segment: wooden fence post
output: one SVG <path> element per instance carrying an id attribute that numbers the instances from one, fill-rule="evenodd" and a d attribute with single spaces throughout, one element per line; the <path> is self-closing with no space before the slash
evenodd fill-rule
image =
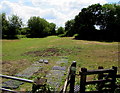
<path id="1" fill-rule="evenodd" d="M 81 72 L 80 73 L 81 77 L 80 82 L 80 93 L 85 93 L 85 89 L 86 79 L 86 75 L 87 69 L 85 68 L 81 68 Z"/>
<path id="2" fill-rule="evenodd" d="M 69 93 L 74 93 L 74 89 L 75 81 L 76 69 L 76 61 L 73 61 L 73 62 L 70 68 L 70 89 Z"/>
<path id="3" fill-rule="evenodd" d="M 112 91 L 111 89 L 112 93 L 114 93 L 116 86 L 115 82 L 116 82 L 117 69 L 118 68 L 113 66 L 112 69 L 114 69 L 114 71 L 115 72 L 111 73 L 111 75 L 113 79 L 112 83 L 111 81 L 112 89 Z"/>
<path id="4" fill-rule="evenodd" d="M 102 91 L 103 85 L 105 84 L 101 83 L 98 83 L 97 86 L 98 91 Z M 101 74 L 98 74 L 98 80 L 103 79 L 103 73 L 99 73 Z M 105 69 L 101 66 L 99 66 L 98 69 Z"/>

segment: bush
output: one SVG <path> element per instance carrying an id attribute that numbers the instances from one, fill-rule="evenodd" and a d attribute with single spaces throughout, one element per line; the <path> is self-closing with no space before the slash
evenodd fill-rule
<path id="1" fill-rule="evenodd" d="M 79 34 L 76 34 L 74 35 L 75 39 L 79 39 Z"/>
<path id="2" fill-rule="evenodd" d="M 26 35 L 17 35 L 17 36 L 19 39 L 22 38 L 26 38 Z"/>

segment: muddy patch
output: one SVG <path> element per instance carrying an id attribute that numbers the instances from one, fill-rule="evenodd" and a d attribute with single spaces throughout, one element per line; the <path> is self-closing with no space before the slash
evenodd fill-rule
<path id="1" fill-rule="evenodd" d="M 63 56 L 74 53 L 79 52 L 80 52 L 80 50 L 81 48 L 70 49 L 60 48 L 47 48 L 47 49 L 36 51 L 30 51 L 23 54 L 25 55 L 38 56 L 46 57 L 51 56 Z"/>
<path id="2" fill-rule="evenodd" d="M 30 65 L 32 64 L 27 60 L 25 59 L 21 59 L 23 60 L 13 61 L 2 61 L 2 73 L 6 75 L 16 75 L 14 74 L 18 73 Z"/>

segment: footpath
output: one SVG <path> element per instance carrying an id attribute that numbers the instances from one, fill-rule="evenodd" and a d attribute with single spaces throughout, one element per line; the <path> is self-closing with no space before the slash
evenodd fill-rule
<path id="1" fill-rule="evenodd" d="M 61 85 L 62 78 L 64 75 L 66 71 L 66 69 L 65 65 L 63 66 L 59 66 L 62 64 L 67 64 L 68 62 L 68 58 L 66 57 L 60 57 L 60 59 L 55 63 L 56 65 L 52 67 L 48 74 L 46 76 L 47 80 L 47 84 L 55 88 L 54 92 L 55 91 L 59 91 L 60 83 Z M 39 70 L 43 68 L 44 63 L 41 61 L 44 61 L 44 60 L 40 59 L 39 61 L 35 62 L 29 67 L 27 68 L 23 71 L 15 75 L 17 77 L 25 78 L 29 78 L 35 73 Z M 7 81 L 2 83 L 2 87 L 5 88 L 12 89 L 16 89 L 21 85 L 25 83 L 20 81 L 14 80 L 9 80 Z M 49 61 L 45 60 L 45 62 L 46 63 Z"/>
<path id="2" fill-rule="evenodd" d="M 66 71 L 66 67 L 65 66 L 68 62 L 68 58 L 66 57 L 61 57 L 60 60 L 57 61 L 55 66 L 53 66 L 51 70 L 50 69 L 49 74 L 46 75 L 47 80 L 47 84 L 53 87 L 54 88 L 56 89 L 53 91 L 57 91 L 55 92 L 60 91 L 60 87 L 62 80 L 63 77 Z M 64 66 L 60 66 L 60 64 L 64 64 Z"/>
<path id="3" fill-rule="evenodd" d="M 34 62 L 31 66 L 27 68 L 23 71 L 15 75 L 17 77 L 25 78 L 29 78 L 36 72 L 40 69 L 42 69 L 42 64 L 38 63 L 39 62 Z M 20 81 L 14 80 L 9 80 L 7 81 L 2 83 L 2 87 L 5 88 L 12 89 L 16 89 L 21 85 L 25 83 Z"/>

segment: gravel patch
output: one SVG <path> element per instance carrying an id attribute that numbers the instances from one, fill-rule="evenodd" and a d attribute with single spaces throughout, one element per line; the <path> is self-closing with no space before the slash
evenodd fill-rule
<path id="1" fill-rule="evenodd" d="M 62 81 L 62 79 L 64 75 L 66 68 L 65 66 L 58 66 L 62 63 L 67 63 L 68 62 L 68 58 L 66 57 L 60 57 L 60 60 L 59 60 L 55 63 L 59 65 L 57 66 L 53 66 L 51 72 L 50 70 L 49 74 L 46 75 L 47 80 L 47 84 L 53 87 L 54 88 L 56 89 L 53 91 L 59 91 L 60 85 Z"/>
<path id="2" fill-rule="evenodd" d="M 65 71 L 57 70 L 52 70 L 49 72 L 50 73 L 46 75 L 47 80 L 47 84 L 55 88 L 54 92 L 55 91 L 58 91 L 58 89 L 60 86 L 61 80 L 62 82 L 62 78 L 64 75 Z"/>

